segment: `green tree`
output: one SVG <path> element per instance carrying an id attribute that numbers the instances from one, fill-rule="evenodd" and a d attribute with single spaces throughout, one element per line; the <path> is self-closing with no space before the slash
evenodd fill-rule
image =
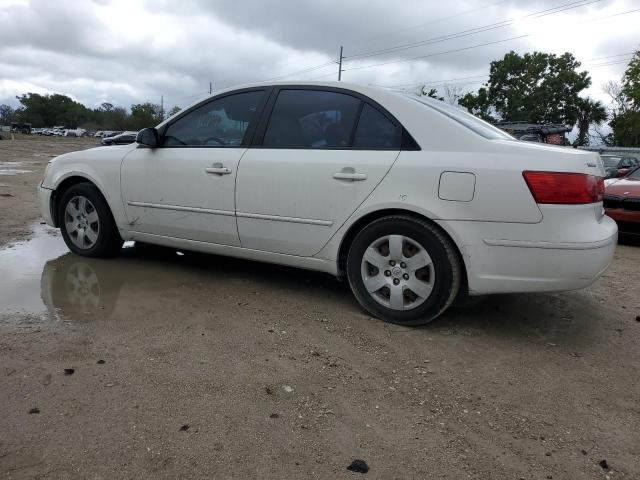
<path id="1" fill-rule="evenodd" d="M 609 124 L 612 130 L 611 134 L 607 136 L 606 143 L 611 146 L 628 147 L 636 147 L 640 146 L 640 111 L 630 110 L 613 117 Z"/>
<path id="2" fill-rule="evenodd" d="M 127 122 L 129 130 L 140 130 L 147 127 L 153 127 L 160 123 L 163 119 L 163 117 L 160 105 L 148 102 L 140 104 L 131 105 L 131 114 Z"/>
<path id="3" fill-rule="evenodd" d="M 579 72 L 580 63 L 569 52 L 559 56 L 541 52 L 526 53 L 522 56 L 512 51 L 499 60 L 491 62 L 489 81 L 475 93 L 468 93 L 459 100 L 459 104 L 467 108 L 470 112 L 490 121 L 525 121 L 535 123 L 561 123 L 569 125 L 575 124 L 578 118 L 580 101 L 579 93 L 591 84 L 591 80 L 586 71 Z"/>
<path id="4" fill-rule="evenodd" d="M 624 147 L 636 147 L 640 146 L 640 50 L 635 52 L 623 75 L 621 88 L 610 88 L 617 85 L 613 83 L 605 86 L 605 91 L 611 95 L 614 101 L 614 106 L 611 120 L 609 124 L 612 130 L 611 134 L 607 136 L 606 141 L 608 145 Z"/>
<path id="5" fill-rule="evenodd" d="M 46 126 L 63 125 L 69 127 L 76 127 L 90 120 L 92 116 L 92 112 L 83 105 L 67 96 L 59 94 L 43 95 L 32 93 L 28 93 L 17 97 L 22 106 L 18 110 L 17 114 L 21 121 L 32 123 L 35 126 Z"/>
<path id="6" fill-rule="evenodd" d="M 98 129 L 107 130 L 124 130 L 127 128 L 128 116 L 127 110 L 123 107 L 117 107 L 110 103 L 104 102 L 98 108 L 94 110 L 94 119 Z"/>
<path id="7" fill-rule="evenodd" d="M 622 80 L 622 92 L 633 105 L 636 110 L 640 110 L 640 50 L 635 52 L 635 53 L 627 67 Z"/>
<path id="8" fill-rule="evenodd" d="M 583 98 L 578 103 L 578 121 L 577 119 L 578 135 L 575 144 L 579 146 L 588 145 L 589 141 L 588 133 L 591 125 L 594 124 L 600 126 L 608 117 L 605 106 L 599 101 L 595 101 L 589 98 Z"/>
<path id="9" fill-rule="evenodd" d="M 169 116 L 172 116 L 178 113 L 182 110 L 182 108 L 176 105 L 169 111 Z"/>
<path id="10" fill-rule="evenodd" d="M 494 113 L 494 109 L 489 99 L 489 90 L 485 87 L 481 87 L 477 94 L 469 93 L 458 99 L 458 104 L 466 108 L 471 113 L 489 122 L 494 122 L 498 121 Z"/>
<path id="11" fill-rule="evenodd" d="M 0 125 L 8 125 L 14 120 L 15 114 L 15 109 L 9 105 L 3 104 L 0 107 Z"/>
<path id="12" fill-rule="evenodd" d="M 425 85 L 421 87 L 420 92 L 421 96 L 426 96 L 437 100 L 444 101 L 443 97 L 438 95 L 438 91 L 434 88 L 429 89 L 428 90 L 426 85 Z"/>

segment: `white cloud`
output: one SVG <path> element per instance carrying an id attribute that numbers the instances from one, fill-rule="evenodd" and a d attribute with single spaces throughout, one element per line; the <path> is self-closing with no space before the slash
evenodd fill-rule
<path id="1" fill-rule="evenodd" d="M 638 49 L 637 27 L 640 11 L 594 22 L 597 18 L 638 8 L 632 0 L 604 1 L 535 19 L 521 17 L 561 4 L 560 0 L 543 0 L 528 2 L 479 0 L 444 3 L 433 0 L 390 2 L 363 0 L 290 1 L 184 0 L 96 0 L 92 1 L 0 0 L 0 103 L 16 103 L 14 96 L 28 91 L 65 93 L 90 106 L 106 100 L 120 105 L 157 100 L 164 94 L 166 105 L 186 105 L 207 92 L 210 80 L 217 87 L 272 78 L 326 63 L 324 67 L 292 76 L 286 79 L 335 79 L 338 70 L 334 62 L 340 44 L 344 45 L 346 55 L 419 41 L 521 16 L 514 25 L 379 56 L 345 60 L 343 79 L 356 82 L 393 85 L 453 79 L 466 90 L 477 89 L 491 62 L 512 49 L 520 53 L 537 50 L 559 53 L 570 51 L 582 61 L 594 80 L 588 94 L 602 99 L 601 84 L 610 79 L 619 79 L 626 65 L 610 63 L 627 57 L 592 60 Z M 360 69 L 351 68 L 459 49 L 525 34 L 529 37 L 411 61 Z"/>

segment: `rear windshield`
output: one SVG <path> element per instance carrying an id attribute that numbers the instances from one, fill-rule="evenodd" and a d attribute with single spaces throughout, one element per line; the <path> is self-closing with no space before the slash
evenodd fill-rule
<path id="1" fill-rule="evenodd" d="M 601 156 L 602 159 L 605 167 L 610 167 L 614 168 L 617 167 L 621 159 L 621 157 L 604 156 Z"/>
<path id="2" fill-rule="evenodd" d="M 472 130 L 483 137 L 491 140 L 503 139 L 516 140 L 512 136 L 496 127 L 468 113 L 461 109 L 448 105 L 443 102 L 422 97 L 417 97 L 408 95 L 406 96 L 423 105 L 438 111 L 448 117 Z"/>

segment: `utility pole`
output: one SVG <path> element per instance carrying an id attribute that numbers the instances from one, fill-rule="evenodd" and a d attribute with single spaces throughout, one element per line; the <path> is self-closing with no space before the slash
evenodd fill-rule
<path id="1" fill-rule="evenodd" d="M 212 83 L 210 80 L 209 85 L 209 93 L 211 96 L 212 92 Z"/>
<path id="2" fill-rule="evenodd" d="M 161 102 L 160 109 L 161 119 L 164 120 L 164 106 L 163 108 L 164 103 L 163 99 L 163 95 L 161 95 Z"/>
<path id="3" fill-rule="evenodd" d="M 338 81 L 341 81 L 342 66 L 343 56 L 343 46 L 340 46 L 340 53 L 338 65 L 339 65 L 338 72 Z"/>

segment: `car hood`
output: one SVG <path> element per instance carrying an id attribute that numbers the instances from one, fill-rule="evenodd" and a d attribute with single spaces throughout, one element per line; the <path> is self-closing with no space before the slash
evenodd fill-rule
<path id="1" fill-rule="evenodd" d="M 80 160 L 90 162 L 92 158 L 100 158 L 111 157 L 115 160 L 123 159 L 121 158 L 131 150 L 136 148 L 137 144 L 135 142 L 131 144 L 106 146 L 98 146 L 93 148 L 66 153 L 52 159 L 51 162 L 58 163 L 74 162 Z"/>
<path id="2" fill-rule="evenodd" d="M 627 196 L 640 196 L 640 180 L 623 178 L 613 182 L 606 186 L 605 191 L 606 194 L 614 195 Z"/>

